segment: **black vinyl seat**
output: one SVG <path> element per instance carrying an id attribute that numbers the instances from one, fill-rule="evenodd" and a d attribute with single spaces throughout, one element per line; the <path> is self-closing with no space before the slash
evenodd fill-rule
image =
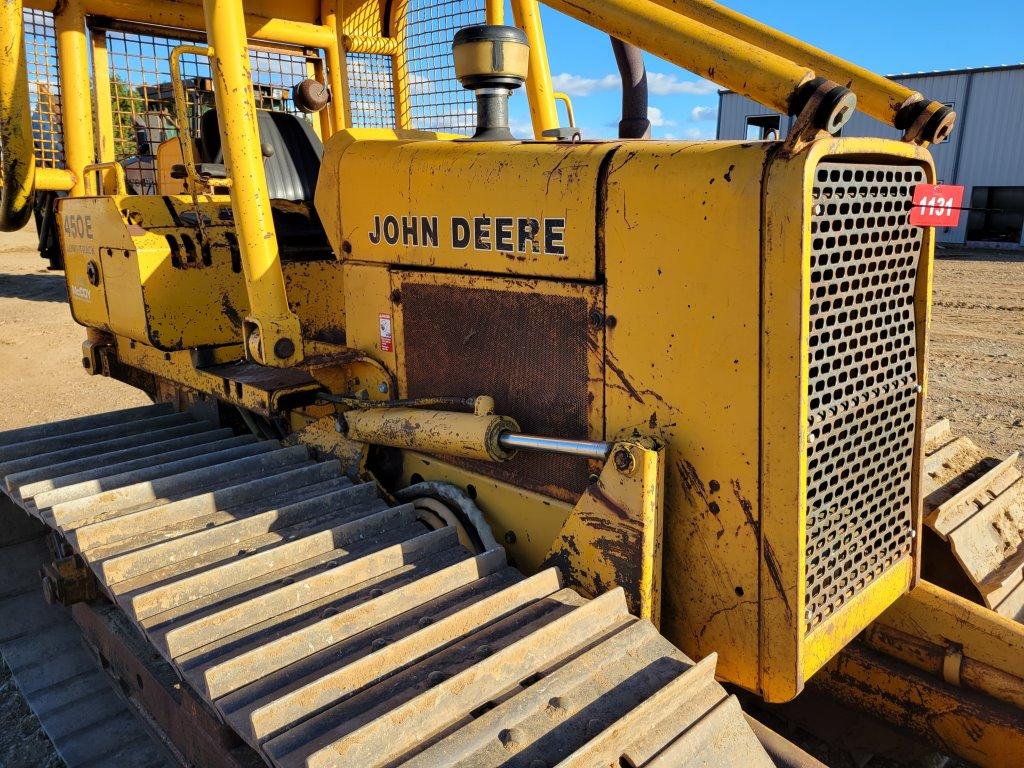
<path id="1" fill-rule="evenodd" d="M 323 155 L 323 144 L 308 121 L 287 112 L 257 110 L 257 124 L 265 158 L 264 163 L 270 199 L 312 202 Z M 212 108 L 201 116 L 199 147 L 202 163 L 223 164 L 223 156 L 217 111 Z"/>
<path id="2" fill-rule="evenodd" d="M 323 155 L 323 144 L 308 121 L 287 112 L 257 110 L 257 124 L 264 155 L 264 166 L 278 243 L 284 259 L 291 260 L 330 259 L 334 256 L 313 205 L 313 200 Z M 202 165 L 223 167 L 223 156 L 217 111 L 211 108 L 200 119 L 199 154 Z"/>

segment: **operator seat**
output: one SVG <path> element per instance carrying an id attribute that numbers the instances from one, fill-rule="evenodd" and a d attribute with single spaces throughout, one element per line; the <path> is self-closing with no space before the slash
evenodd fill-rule
<path id="1" fill-rule="evenodd" d="M 257 110 L 257 124 L 265 158 L 264 164 L 270 199 L 312 202 L 323 154 L 323 144 L 308 122 L 292 114 L 284 112 Z M 203 114 L 200 121 L 199 149 L 202 163 L 223 164 L 223 157 L 217 110 L 212 108 Z"/>
<path id="2" fill-rule="evenodd" d="M 324 149 L 321 141 L 307 120 L 286 112 L 257 110 L 257 125 L 264 156 L 264 167 L 281 257 L 290 260 L 333 259 L 331 249 L 313 204 L 313 200 Z M 201 116 L 198 145 L 201 164 L 215 166 L 224 164 L 217 109 L 210 109 Z"/>

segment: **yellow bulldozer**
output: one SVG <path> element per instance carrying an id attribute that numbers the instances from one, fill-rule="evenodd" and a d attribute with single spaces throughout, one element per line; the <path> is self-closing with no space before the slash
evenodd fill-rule
<path id="1" fill-rule="evenodd" d="M 537 0 L 188 0 L 3 0 L 0 6 L 0 139 L 4 164 L 0 228 L 16 229 L 36 213 L 43 252 L 64 269 L 72 315 L 85 329 L 81 365 L 144 390 L 153 405 L 0 433 L 0 476 L 9 499 L 48 531 L 41 591 L 68 609 L 88 645 L 181 764 L 201 766 L 762 766 L 820 764 L 749 714 L 779 719 L 808 696 L 850 719 L 867 715 L 948 755 L 987 767 L 1024 765 L 1023 482 L 1012 461 L 989 468 L 969 441 L 923 423 L 934 230 L 910 222 L 917 188 L 937 182 L 929 147 L 955 130 L 951 108 L 706 0 L 543 0 L 545 5 L 611 36 L 624 81 L 621 139 L 585 140 L 553 86 Z M 650 140 L 641 50 L 649 52 L 795 119 L 786 138 L 748 142 Z M 902 141 L 838 136 L 857 109 L 899 130 Z M 534 137 L 520 142 L 509 131 L 509 97 L 528 98 Z"/>

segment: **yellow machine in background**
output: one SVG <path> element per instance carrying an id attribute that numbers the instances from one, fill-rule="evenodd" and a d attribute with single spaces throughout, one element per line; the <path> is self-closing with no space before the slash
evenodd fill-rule
<path id="1" fill-rule="evenodd" d="M 536 764 L 606 765 L 767 764 L 762 746 L 716 678 L 771 704 L 794 700 L 808 684 L 937 742 L 941 749 L 989 766 L 1024 760 L 1021 625 L 921 580 L 924 497 L 931 490 L 923 418 L 933 236 L 908 222 L 915 187 L 936 182 L 928 145 L 948 137 L 956 117 L 947 107 L 704 0 L 546 1 L 546 5 L 797 118 L 789 138 L 775 142 L 584 141 L 559 122 L 536 0 L 513 0 L 507 27 L 502 4 L 352 1 L 277 5 L 229 0 L 165 4 L 72 0 L 51 15 L 61 94 L 61 159 L 37 169 L 24 51 L 47 43 L 25 26 L 46 14 L 5 2 L 0 77 L 5 227 L 24 223 L 35 191 L 70 192 L 52 207 L 74 318 L 87 329 L 83 365 L 147 390 L 157 409 L 27 430 L 0 435 L 0 470 L 11 498 L 53 528 L 59 556 L 46 589 L 72 603 L 91 644 L 106 647 L 96 602 L 114 602 L 204 706 L 271 765 Z M 145 35 L 165 63 L 166 83 L 133 82 L 125 35 Z M 858 107 L 905 132 L 903 141 L 835 137 Z M 530 104 L 536 140 L 517 142 L 508 131 L 507 98 L 522 85 Z M 193 746 L 188 759 L 231 765 L 233 758 Z M 120 157 L 126 123 L 137 128 L 132 158 Z"/>

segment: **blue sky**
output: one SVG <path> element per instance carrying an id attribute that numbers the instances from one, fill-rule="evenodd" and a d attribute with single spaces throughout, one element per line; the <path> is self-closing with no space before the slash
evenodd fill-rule
<path id="1" fill-rule="evenodd" d="M 815 4 L 812 13 L 806 4 L 784 1 L 725 0 L 730 7 L 870 69 L 887 74 L 1009 64 L 1024 61 L 1024 2 L 1020 0 L 986 0 L 970 3 L 941 0 L 864 0 Z M 555 86 L 570 93 L 578 121 L 587 139 L 615 136 L 619 106 L 619 84 L 612 52 L 604 35 L 542 5 L 542 14 Z M 646 57 L 651 87 L 651 112 L 655 138 L 714 138 L 719 88 L 653 56 Z M 530 131 L 525 94 L 521 92 L 512 97 L 512 124 L 517 135 L 524 136 Z"/>

